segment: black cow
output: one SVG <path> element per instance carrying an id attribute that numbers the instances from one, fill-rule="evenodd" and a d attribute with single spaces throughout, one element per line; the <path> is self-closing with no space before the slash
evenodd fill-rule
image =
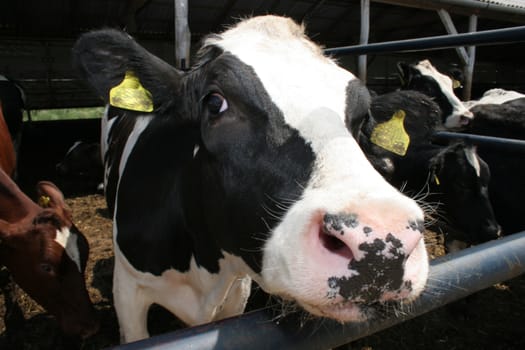
<path id="1" fill-rule="evenodd" d="M 101 148 L 99 142 L 94 142 L 76 141 L 68 150 L 61 161 L 56 164 L 57 177 L 62 189 L 69 194 L 92 193 L 103 189 L 103 165 L 101 157 Z"/>
<path id="2" fill-rule="evenodd" d="M 303 28 L 289 19 L 275 16 L 261 16 L 242 21 L 221 34 L 206 37 L 195 64 L 188 72 L 179 71 L 140 47 L 129 35 L 113 30 L 100 30 L 83 35 L 74 47 L 75 64 L 109 106 L 102 131 L 106 178 L 106 198 L 114 216 L 115 267 L 114 274 L 114 301 L 124 342 L 147 337 L 146 314 L 152 302 L 162 305 L 187 324 L 192 325 L 243 313 L 252 278 L 266 291 L 294 301 L 311 313 L 345 322 L 369 319 L 375 307 L 390 301 L 411 301 L 423 290 L 427 276 L 428 264 L 423 238 L 423 213 L 416 203 L 392 187 L 372 168 L 344 123 L 352 125 L 365 115 L 369 104 L 369 95 L 365 87 L 350 73 L 322 54 L 322 50 L 305 36 Z"/>
<path id="3" fill-rule="evenodd" d="M 446 110 L 450 110 L 463 104 L 463 107 L 469 108 L 472 118 L 468 122 L 454 125 L 455 130 L 467 133 L 490 136 L 518 139 L 525 139 L 525 95 L 518 92 L 500 89 L 490 89 L 479 100 L 462 102 L 451 92 L 452 83 L 450 78 L 440 73 L 426 60 L 405 70 L 405 81 L 419 81 L 420 84 L 411 83 L 406 85 L 424 93 L 436 100 L 440 106 Z M 487 145 L 478 145 L 478 153 L 487 163 L 491 170 L 490 196 L 498 223 L 502 226 L 502 234 L 509 234 L 525 230 L 525 222 L 521 203 L 525 197 L 525 184 L 523 180 L 525 176 L 525 165 L 521 160 L 525 153 L 517 149 L 502 149 L 498 147 Z"/>
<path id="4" fill-rule="evenodd" d="M 488 193 L 488 185 L 490 178 L 490 172 L 486 163 L 478 156 L 474 147 L 461 143 L 443 146 L 432 144 L 432 134 L 441 127 L 441 110 L 428 96 L 415 91 L 397 91 L 375 97 L 372 101 L 369 118 L 363 123 L 360 144 L 371 161 L 390 183 L 412 196 L 421 197 L 422 201 L 439 205 L 440 213 L 437 224 L 448 223 L 446 241 L 461 240 L 471 244 L 481 243 L 499 237 L 500 228 L 496 221 Z M 403 118 L 397 117 L 402 112 Z"/>

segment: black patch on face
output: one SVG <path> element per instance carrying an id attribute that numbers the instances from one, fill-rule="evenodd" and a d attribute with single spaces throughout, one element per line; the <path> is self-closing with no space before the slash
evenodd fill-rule
<path id="1" fill-rule="evenodd" d="M 413 231 L 417 231 L 421 233 L 423 233 L 425 228 L 424 227 L 424 221 L 422 220 L 418 220 L 416 221 L 409 221 L 407 226 L 406 229 L 412 229 Z"/>
<path id="2" fill-rule="evenodd" d="M 445 122 L 446 118 L 451 114 L 453 109 L 452 105 L 447 97 L 443 92 L 438 82 L 433 78 L 422 74 L 418 71 L 414 69 L 411 73 L 415 75 L 410 79 L 409 83 L 406 87 L 406 89 L 415 90 L 421 92 L 426 95 L 434 99 L 440 108 L 442 113 L 442 121 Z"/>
<path id="3" fill-rule="evenodd" d="M 212 272 L 219 272 L 219 259 L 223 257 L 221 250 L 241 257 L 256 272 L 260 271 L 262 263 L 262 247 L 271 229 L 277 225 L 288 207 L 299 198 L 310 177 L 315 157 L 309 145 L 300 137 L 298 132 L 287 125 L 281 112 L 273 103 L 252 68 L 246 65 L 230 54 L 213 49 L 203 55 L 206 61 L 196 64 L 200 68 L 190 71 L 184 78 L 176 109 L 169 114 L 155 116 L 138 140 L 129 158 L 119 185 L 117 213 L 118 232 L 117 241 L 119 247 L 136 269 L 159 275 L 166 269 L 188 270 L 191 257 L 201 266 Z M 211 115 L 205 103 L 208 94 L 220 94 L 227 102 L 228 108 L 224 113 Z M 123 133 L 126 140 L 134 123 Z M 200 148 L 194 157 L 193 151 L 196 145 Z"/>
<path id="4" fill-rule="evenodd" d="M 357 218 L 357 214 L 325 214 L 323 218 L 323 231 L 328 233 L 329 232 L 339 232 L 343 236 L 345 228 L 356 228 L 359 224 Z"/>
<path id="5" fill-rule="evenodd" d="M 371 99 L 370 93 L 363 82 L 357 79 L 349 81 L 346 90 L 345 124 L 355 139 L 358 140 L 360 132 L 369 108 L 370 107 Z"/>
<path id="6" fill-rule="evenodd" d="M 199 225 L 199 232 L 205 232 L 204 237 L 213 237 L 221 249 L 241 257 L 256 272 L 260 272 L 262 261 L 262 248 L 271 230 L 279 223 L 287 208 L 300 198 L 312 171 L 315 157 L 311 148 L 295 129 L 286 124 L 283 114 L 272 101 L 253 69 L 228 53 L 225 53 L 189 78 L 198 85 L 199 96 L 218 92 L 228 103 L 228 109 L 219 116 L 209 114 L 204 105 L 200 110 L 202 143 L 196 161 L 196 176 L 201 179 L 202 209 L 203 216 L 190 221 L 189 225 Z"/>
<path id="7" fill-rule="evenodd" d="M 406 256 L 402 250 L 403 246 L 400 240 L 396 238 L 393 234 L 388 234 L 385 240 L 377 239 L 370 243 L 362 243 L 358 248 L 365 252 L 365 256 L 360 260 L 352 260 L 349 264 L 348 269 L 359 273 L 354 276 L 332 277 L 328 279 L 328 286 L 331 290 L 335 291 L 347 300 L 351 300 L 361 302 L 367 304 L 377 302 L 384 292 L 391 291 L 398 291 L 403 287 L 411 289 L 411 286 L 403 283 L 404 267 Z M 336 293 L 331 292 L 328 294 L 335 297 Z"/>

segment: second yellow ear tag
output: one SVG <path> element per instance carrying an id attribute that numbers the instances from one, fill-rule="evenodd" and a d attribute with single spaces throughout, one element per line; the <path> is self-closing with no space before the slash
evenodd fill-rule
<path id="1" fill-rule="evenodd" d="M 109 98 L 110 105 L 120 108 L 142 112 L 152 112 L 154 108 L 153 107 L 152 94 L 142 86 L 138 78 L 133 72 L 127 71 L 123 80 L 120 84 L 110 89 Z"/>
<path id="2" fill-rule="evenodd" d="M 397 110 L 389 121 L 378 124 L 373 130 L 370 139 L 371 142 L 389 151 L 402 156 L 406 154 L 410 142 L 410 138 L 404 128 L 404 120 L 406 115 L 403 110 Z"/>
<path id="3" fill-rule="evenodd" d="M 43 195 L 38 198 L 38 203 L 41 207 L 45 208 L 49 207 L 51 202 L 51 198 L 48 196 Z"/>

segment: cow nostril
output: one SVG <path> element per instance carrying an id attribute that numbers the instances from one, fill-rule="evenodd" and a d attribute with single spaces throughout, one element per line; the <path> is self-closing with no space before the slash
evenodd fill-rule
<path id="1" fill-rule="evenodd" d="M 353 258 L 353 254 L 350 248 L 342 241 L 335 236 L 324 232 L 320 230 L 319 235 L 320 241 L 323 247 L 330 252 L 341 256 L 349 260 Z"/>
<path id="2" fill-rule="evenodd" d="M 470 117 L 462 115 L 460 118 L 460 124 L 461 126 L 465 126 L 469 125 L 470 121 L 471 121 L 472 117 Z"/>

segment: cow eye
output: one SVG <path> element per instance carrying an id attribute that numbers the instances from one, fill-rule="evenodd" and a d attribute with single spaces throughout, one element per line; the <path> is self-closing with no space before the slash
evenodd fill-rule
<path id="1" fill-rule="evenodd" d="M 53 273 L 53 268 L 50 264 L 46 263 L 41 263 L 40 266 L 41 270 L 46 273 L 49 274 Z"/>
<path id="2" fill-rule="evenodd" d="M 205 106 L 211 114 L 216 115 L 218 115 L 224 112 L 228 109 L 228 104 L 225 98 L 221 95 L 217 93 L 209 93 L 211 94 L 207 95 L 204 101 Z"/>

